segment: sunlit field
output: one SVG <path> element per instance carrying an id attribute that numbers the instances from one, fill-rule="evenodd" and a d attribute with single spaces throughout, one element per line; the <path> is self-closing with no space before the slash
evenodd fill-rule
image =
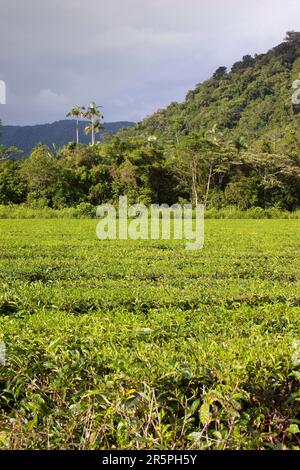
<path id="1" fill-rule="evenodd" d="M 300 271 L 299 266 L 300 220 L 206 220 L 203 250 L 187 251 L 183 241 L 100 241 L 95 237 L 96 220 L 1 220 L 0 283 L 0 338 L 6 346 L 5 364 L 0 365 L 0 447 L 14 449 L 290 449 L 300 447 Z"/>

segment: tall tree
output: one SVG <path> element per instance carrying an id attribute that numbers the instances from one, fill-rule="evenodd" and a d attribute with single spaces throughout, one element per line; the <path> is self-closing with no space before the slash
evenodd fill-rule
<path id="1" fill-rule="evenodd" d="M 92 145 L 96 144 L 95 143 L 95 135 L 100 132 L 100 131 L 103 127 L 100 122 L 99 120 L 93 120 L 90 125 L 85 127 L 84 132 L 86 134 L 92 133 Z"/>
<path id="2" fill-rule="evenodd" d="M 228 170 L 236 152 L 234 148 L 230 145 L 226 145 L 223 139 L 223 134 L 217 130 L 216 125 L 212 129 L 206 132 L 205 136 L 198 132 L 192 131 L 188 136 L 183 139 L 177 147 L 178 157 L 176 170 L 178 174 L 191 180 L 191 191 L 192 201 L 197 205 L 200 199 L 206 205 L 208 202 L 211 185 L 213 178 L 217 178 L 220 185 L 224 176 Z"/>
<path id="3" fill-rule="evenodd" d="M 66 117 L 74 117 L 76 120 L 76 138 L 77 146 L 79 143 L 79 119 L 83 117 L 84 117 L 84 113 L 85 107 L 77 105 L 74 105 L 70 111 L 66 114 Z"/>
<path id="4" fill-rule="evenodd" d="M 199 196 L 201 195 L 204 203 L 206 203 L 211 179 L 212 175 L 212 171 L 208 155 L 217 150 L 217 144 L 213 142 L 196 131 L 192 131 L 188 136 L 183 139 L 177 147 L 177 166 L 176 170 L 181 177 L 184 177 L 191 181 L 191 198 L 195 205 L 197 206 L 199 202 Z"/>
<path id="5" fill-rule="evenodd" d="M 102 106 L 97 106 L 95 102 L 91 102 L 84 116 L 84 117 L 90 121 L 90 125 L 85 128 L 85 132 L 86 134 L 91 133 L 92 135 L 92 145 L 96 144 L 95 143 L 95 133 L 99 132 L 101 128 L 101 124 L 99 120 L 103 118 L 103 116 L 99 110 Z M 97 117 L 100 119 L 95 119 Z"/>

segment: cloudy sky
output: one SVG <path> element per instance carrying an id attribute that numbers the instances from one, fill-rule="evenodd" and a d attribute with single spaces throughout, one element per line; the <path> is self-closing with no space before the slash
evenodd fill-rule
<path id="1" fill-rule="evenodd" d="M 92 99 L 104 106 L 103 111 L 106 121 L 129 120 L 136 121 L 173 101 L 182 101 L 187 91 L 211 75 L 219 65 L 229 66 L 244 55 L 264 52 L 280 42 L 288 29 L 300 31 L 300 0 L 0 0 L 0 79 L 5 80 L 7 87 L 7 105 L 0 105 L 0 116 L 5 124 L 32 124 L 50 122 L 62 119 L 73 104 L 88 104 Z"/>

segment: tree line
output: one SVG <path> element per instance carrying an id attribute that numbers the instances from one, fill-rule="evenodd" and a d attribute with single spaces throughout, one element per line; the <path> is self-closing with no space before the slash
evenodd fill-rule
<path id="1" fill-rule="evenodd" d="M 59 149 L 39 145 L 34 148 L 28 158 L 20 159 L 7 159 L 10 149 L 0 149 L 3 160 L 0 164 L 0 204 L 25 203 L 31 206 L 60 208 L 73 207 L 83 202 L 97 205 L 106 202 L 116 202 L 118 197 L 126 194 L 131 202 L 168 204 L 189 202 L 205 204 L 208 208 L 221 208 L 233 205 L 241 209 L 247 209 L 253 207 L 277 207 L 281 209 L 293 210 L 300 207 L 300 155 L 298 151 L 276 152 L 273 146 L 262 140 L 258 149 L 249 148 L 243 137 L 229 142 L 215 125 L 210 131 L 192 131 L 171 147 L 154 136 L 137 134 L 135 129 L 125 130 L 114 136 L 105 136 L 102 141 L 88 145 L 73 142 Z"/>

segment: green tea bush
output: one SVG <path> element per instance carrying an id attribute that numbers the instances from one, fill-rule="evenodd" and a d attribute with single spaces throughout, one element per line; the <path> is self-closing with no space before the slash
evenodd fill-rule
<path id="1" fill-rule="evenodd" d="M 0 363 L 0 449 L 252 449 L 299 449 L 300 423 L 299 387 L 300 381 L 300 284 L 299 261 L 300 232 L 299 220 L 206 220 L 204 249 L 188 252 L 180 240 L 126 241 L 100 241 L 95 237 L 96 220 L 0 220 L 0 341 L 6 344 L 6 359 Z"/>

